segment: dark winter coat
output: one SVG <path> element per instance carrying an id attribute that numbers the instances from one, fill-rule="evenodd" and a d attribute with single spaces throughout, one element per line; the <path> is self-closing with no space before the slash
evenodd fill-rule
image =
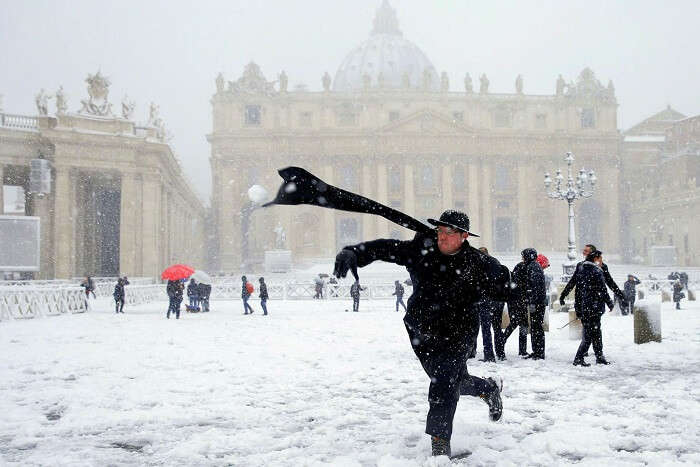
<path id="1" fill-rule="evenodd" d="M 259 287 L 259 296 L 261 300 L 265 300 L 269 299 L 269 297 L 266 283 L 262 282 Z"/>
<path id="2" fill-rule="evenodd" d="M 375 240 L 344 248 L 355 253 L 358 267 L 366 266 L 374 261 L 379 260 L 405 266 L 409 273 L 414 290 L 408 301 L 404 322 L 413 332 L 428 337 L 444 338 L 447 344 L 451 338 L 464 340 L 474 321 L 478 319 L 477 301 L 485 295 L 504 302 L 509 294 L 509 271 L 496 260 L 472 247 L 465 240 L 460 251 L 453 255 L 442 255 L 437 246 L 437 234 L 433 231 L 424 233 L 417 233 L 412 240 L 404 241 L 385 239 Z"/>
<path id="3" fill-rule="evenodd" d="M 113 294 L 115 301 L 120 301 L 124 300 L 125 295 L 124 286 L 120 279 L 115 286 Z"/>
<path id="4" fill-rule="evenodd" d="M 183 287 L 179 281 L 169 280 L 166 287 L 166 291 L 169 298 L 174 299 L 182 299 L 183 293 Z"/>
<path id="5" fill-rule="evenodd" d="M 352 298 L 359 298 L 360 296 L 360 291 L 366 289 L 359 285 L 359 282 L 354 282 L 351 287 L 350 290 L 350 294 Z"/>
<path id="6" fill-rule="evenodd" d="M 247 299 L 249 298 L 251 294 L 248 291 L 246 285 L 247 287 L 247 282 L 242 282 L 242 296 L 241 294 L 242 299 Z"/>
<path id="7" fill-rule="evenodd" d="M 636 286 L 642 282 L 638 278 L 634 277 L 632 279 L 628 279 L 624 284 L 624 294 L 628 302 L 635 300 L 636 296 Z"/>
<path id="8" fill-rule="evenodd" d="M 405 292 L 405 291 L 404 287 L 400 284 L 395 284 L 395 292 L 391 295 L 396 295 L 398 299 L 401 299 L 403 296 Z"/>
<path id="9" fill-rule="evenodd" d="M 562 301 L 566 296 L 571 287 L 575 287 L 575 309 L 577 317 L 583 320 L 598 317 L 604 313 L 606 304 L 612 309 L 613 303 L 607 292 L 603 270 L 594 263 L 589 261 L 583 261 L 579 266 L 562 293 L 561 297 Z"/>
<path id="10" fill-rule="evenodd" d="M 685 296 L 682 291 L 683 291 L 683 285 L 679 282 L 681 281 L 678 281 L 673 284 L 673 301 L 676 302 L 680 302 L 681 299 Z"/>
<path id="11" fill-rule="evenodd" d="M 619 288 L 611 276 L 607 266 L 604 262 L 601 267 L 605 283 L 612 290 L 614 294 L 623 305 L 626 303 L 625 295 L 623 293 Z M 576 281 L 575 279 L 581 267 L 586 261 L 582 261 L 577 264 L 576 268 L 572 277 L 567 284 L 562 292 L 561 296 L 567 296 L 575 285 Z"/>
<path id="12" fill-rule="evenodd" d="M 512 277 L 516 286 L 513 292 L 514 297 L 524 306 L 546 304 L 547 294 L 546 289 L 544 272 L 539 264 L 536 260 L 528 260 L 517 264 L 513 271 Z"/>
<path id="13" fill-rule="evenodd" d="M 194 296 L 198 296 L 199 294 L 199 289 L 198 285 L 194 281 L 190 281 L 187 287 L 187 296 L 189 297 Z"/>

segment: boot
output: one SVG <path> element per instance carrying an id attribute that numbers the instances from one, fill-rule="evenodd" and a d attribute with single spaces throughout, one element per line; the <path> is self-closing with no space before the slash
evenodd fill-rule
<path id="1" fill-rule="evenodd" d="M 443 439 L 435 436 L 431 436 L 432 456 L 451 456 L 450 440 Z"/>
<path id="2" fill-rule="evenodd" d="M 586 360 L 580 359 L 576 359 L 573 361 L 573 365 L 576 366 L 588 367 L 591 365 L 588 363 L 584 361 Z"/>
<path id="3" fill-rule="evenodd" d="M 599 364 L 608 365 L 612 363 L 608 361 L 607 361 L 604 356 L 602 356 L 596 358 L 596 363 Z"/>
<path id="4" fill-rule="evenodd" d="M 492 390 L 488 393 L 479 396 L 489 405 L 489 416 L 492 421 L 497 421 L 501 418 L 503 409 L 502 405 L 501 392 L 503 384 L 502 380 L 500 380 L 500 385 L 492 378 L 488 377 L 486 381 L 492 384 Z"/>

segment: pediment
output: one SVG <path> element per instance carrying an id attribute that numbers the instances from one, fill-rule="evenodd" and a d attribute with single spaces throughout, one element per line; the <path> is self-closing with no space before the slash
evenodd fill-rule
<path id="1" fill-rule="evenodd" d="M 390 123 L 380 128 L 380 133 L 400 133 L 413 134 L 417 133 L 438 134 L 456 134 L 471 133 L 474 131 L 462 123 L 454 120 L 449 116 L 429 110 L 422 110 Z"/>

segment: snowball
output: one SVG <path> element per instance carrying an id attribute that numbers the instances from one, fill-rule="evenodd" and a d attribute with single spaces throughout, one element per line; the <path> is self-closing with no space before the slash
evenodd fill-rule
<path id="1" fill-rule="evenodd" d="M 248 196 L 250 200 L 254 203 L 260 204 L 264 202 L 268 197 L 268 193 L 266 189 L 258 184 L 251 186 L 248 190 Z"/>

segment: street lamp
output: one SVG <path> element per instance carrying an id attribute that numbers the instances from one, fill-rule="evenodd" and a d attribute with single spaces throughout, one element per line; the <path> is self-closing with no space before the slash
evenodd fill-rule
<path id="1" fill-rule="evenodd" d="M 568 211 L 569 227 L 568 225 L 568 245 L 567 260 L 563 265 L 563 270 L 564 276 L 572 276 L 576 265 L 576 253 L 574 215 L 573 205 L 574 201 L 580 198 L 587 198 L 592 196 L 594 191 L 597 180 L 594 170 L 589 170 L 588 175 L 582 167 L 574 180 L 572 168 L 574 157 L 571 152 L 567 152 L 564 160 L 567 162 L 567 178 L 564 182 L 564 177 L 560 169 L 557 169 L 555 179 L 555 188 L 551 191 L 549 191 L 553 181 L 549 173 L 545 173 L 544 185 L 548 191 L 547 196 L 552 199 L 567 201 L 569 210 Z M 590 185 L 590 189 L 587 189 L 587 185 Z"/>

